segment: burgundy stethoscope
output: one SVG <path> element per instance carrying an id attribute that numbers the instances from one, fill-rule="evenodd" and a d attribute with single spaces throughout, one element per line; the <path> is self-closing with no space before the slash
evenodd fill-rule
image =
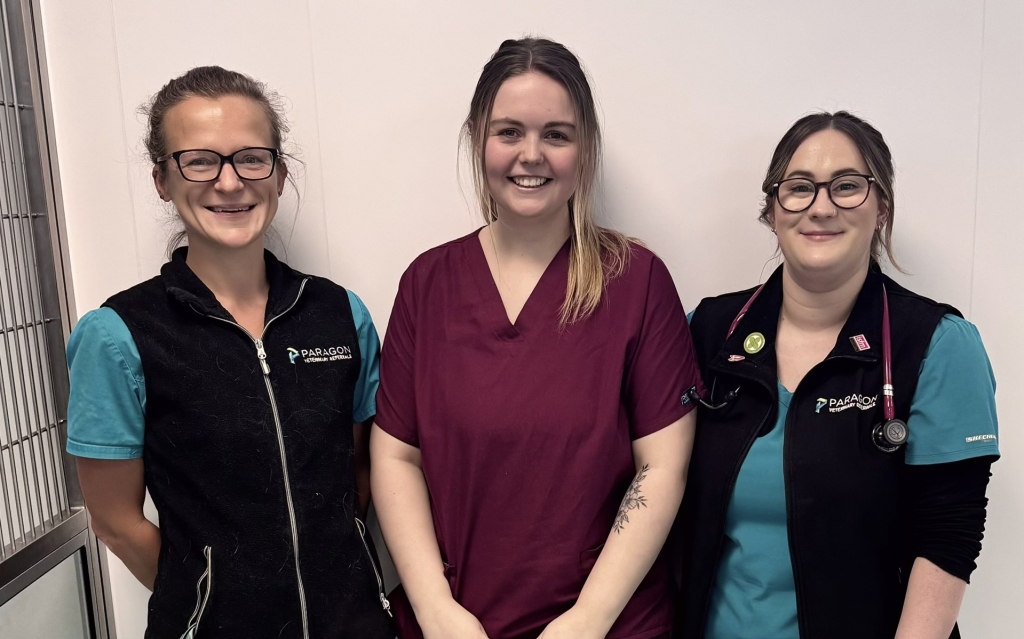
<path id="1" fill-rule="evenodd" d="M 872 431 L 872 442 L 879 450 L 889 453 L 897 451 L 908 439 L 909 431 L 905 422 L 895 418 L 894 389 L 892 382 L 892 368 L 891 339 L 888 300 L 886 288 L 883 284 L 882 346 L 883 378 L 882 394 L 884 422 L 877 424 Z M 724 408 L 737 398 L 741 389 L 737 388 L 726 394 L 720 403 L 705 401 L 694 388 L 689 391 L 690 398 L 711 410 L 719 410 Z M 726 336 L 728 340 L 755 300 L 764 288 L 765 284 L 762 284 L 744 305 L 732 322 Z"/>

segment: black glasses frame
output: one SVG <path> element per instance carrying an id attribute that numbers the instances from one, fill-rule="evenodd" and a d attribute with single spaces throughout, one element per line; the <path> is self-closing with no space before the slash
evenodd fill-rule
<path id="1" fill-rule="evenodd" d="M 827 186 L 827 191 L 829 199 L 833 205 L 840 209 L 848 210 L 856 208 L 862 205 L 870 195 L 871 187 L 876 181 L 873 176 L 865 174 L 848 173 L 836 177 L 828 181 L 820 182 L 815 182 L 809 178 L 799 177 L 789 178 L 773 184 L 771 188 L 772 195 L 782 208 L 788 212 L 799 213 L 807 210 L 814 204 L 822 186 Z M 853 206 L 845 206 L 838 204 L 832 196 L 832 186 L 836 181 L 852 177 L 866 178 L 868 185 L 863 201 Z M 779 189 L 784 183 L 798 180 L 814 184 L 814 194 L 810 202 L 805 207 L 795 210 L 787 208 L 782 204 L 781 200 L 778 196 Z"/>
<path id="2" fill-rule="evenodd" d="M 241 179 L 248 181 L 258 181 L 270 178 L 274 173 L 280 152 L 276 149 L 267 147 L 245 147 L 229 155 L 224 155 L 209 149 L 190 149 L 180 150 L 158 158 L 156 163 L 161 163 L 173 159 L 183 179 L 190 182 L 199 183 L 215 182 L 219 179 L 225 164 L 230 164 L 236 175 Z M 180 165 L 180 158 L 184 153 L 199 152 L 210 153 L 219 157 L 220 164 L 214 176 L 210 179 L 200 180 L 188 178 Z M 271 155 L 272 159 L 270 172 L 264 178 L 249 178 L 241 176 L 235 164 L 234 157 L 240 152 L 258 150 L 268 151 Z"/>

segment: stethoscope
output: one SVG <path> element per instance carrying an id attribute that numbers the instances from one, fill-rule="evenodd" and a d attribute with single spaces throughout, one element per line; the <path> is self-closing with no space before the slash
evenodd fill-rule
<path id="1" fill-rule="evenodd" d="M 887 453 L 895 452 L 908 441 L 909 431 L 905 422 L 895 418 L 894 391 L 892 380 L 892 364 L 890 324 L 887 292 L 883 283 L 882 345 L 883 377 L 882 393 L 884 421 L 876 425 L 872 431 L 872 442 L 880 450 Z M 720 402 L 706 401 L 694 387 L 688 393 L 690 399 L 711 410 L 720 410 L 725 408 L 739 396 L 740 388 L 738 387 L 725 395 Z M 744 305 L 732 322 L 726 336 L 727 341 L 765 286 L 763 283 Z"/>

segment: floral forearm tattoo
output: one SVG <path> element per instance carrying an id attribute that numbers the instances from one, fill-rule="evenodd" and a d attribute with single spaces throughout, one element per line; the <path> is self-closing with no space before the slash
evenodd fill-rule
<path id="1" fill-rule="evenodd" d="M 643 507 L 647 507 L 646 498 L 641 491 L 641 483 L 646 477 L 649 467 L 646 463 L 636 475 L 626 491 L 617 514 L 614 521 L 613 529 L 617 534 L 621 532 L 626 524 L 629 522 L 628 515 L 629 511 Z"/>

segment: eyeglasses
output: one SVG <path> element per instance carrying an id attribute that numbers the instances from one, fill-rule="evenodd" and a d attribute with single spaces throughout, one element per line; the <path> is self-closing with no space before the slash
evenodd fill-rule
<path id="1" fill-rule="evenodd" d="M 871 185 L 876 181 L 872 176 L 859 174 L 845 174 L 826 182 L 817 182 L 804 178 L 791 178 L 772 184 L 772 190 L 777 200 L 784 210 L 796 213 L 805 211 L 812 206 L 822 186 L 826 186 L 830 200 L 837 207 L 843 209 L 853 209 L 863 204 L 869 196 Z"/>
<path id="2" fill-rule="evenodd" d="M 191 182 L 214 182 L 220 177 L 224 164 L 230 164 L 239 178 L 252 181 L 267 179 L 273 174 L 279 154 L 277 149 L 258 147 L 247 147 L 228 155 L 222 155 L 212 150 L 202 149 L 181 150 L 156 159 L 158 163 L 173 159 L 177 165 L 184 179 Z"/>

